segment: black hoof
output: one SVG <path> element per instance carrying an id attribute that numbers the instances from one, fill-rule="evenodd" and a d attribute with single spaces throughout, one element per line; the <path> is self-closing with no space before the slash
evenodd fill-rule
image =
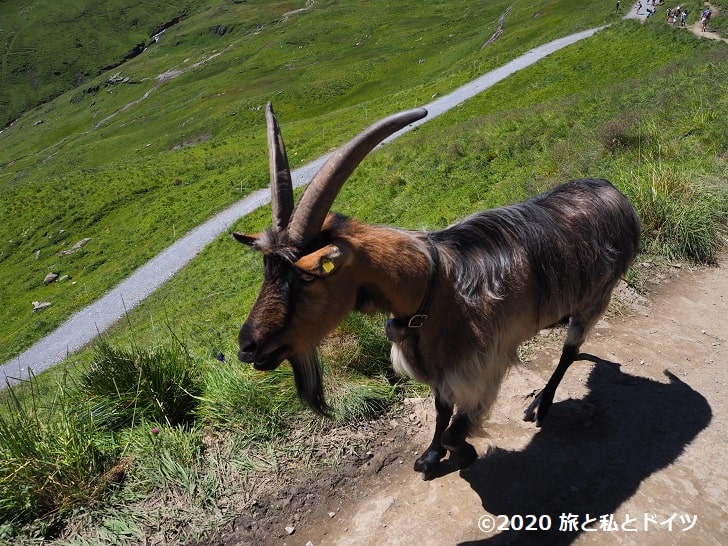
<path id="1" fill-rule="evenodd" d="M 538 404 L 532 404 L 524 411 L 523 421 L 531 422 L 535 422 L 537 427 L 542 427 L 548 413 L 551 403 L 547 403 L 542 401 Z"/>
<path id="2" fill-rule="evenodd" d="M 536 425 L 541 428 L 547 416 L 552 403 L 550 400 L 543 400 L 539 406 L 536 416 Z"/>
<path id="3" fill-rule="evenodd" d="M 537 414 L 539 414 L 539 421 L 541 411 L 540 407 L 542 399 L 542 391 L 541 391 L 535 395 L 534 399 L 524 412 L 523 421 L 530 422 L 535 422 L 537 419 Z"/>
<path id="4" fill-rule="evenodd" d="M 434 479 L 439 475 L 440 465 L 440 461 L 445 454 L 432 450 L 434 451 L 427 451 L 414 462 L 414 470 L 422 473 L 424 481 L 428 481 Z"/>

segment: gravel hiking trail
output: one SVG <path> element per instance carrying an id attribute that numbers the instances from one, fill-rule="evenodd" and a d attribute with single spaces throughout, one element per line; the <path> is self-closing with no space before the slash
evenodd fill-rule
<path id="1" fill-rule="evenodd" d="M 581 350 L 596 358 L 573 364 L 557 391 L 554 405 L 542 429 L 520 419 L 533 394 L 544 386 L 559 357 L 563 330 L 544 331 L 526 349 L 524 363 L 512 369 L 503 385 L 494 410 L 484 426 L 490 437 L 474 440 L 481 456 L 471 468 L 460 472 L 444 461 L 442 476 L 427 482 L 411 469 L 414 459 L 429 443 L 434 425 L 433 401 L 428 399 L 407 400 L 397 414 L 371 424 L 372 443 L 367 453 L 351 457 L 338 468 L 255 498 L 244 512 L 224 526 L 208 545 L 399 545 L 536 544 L 725 545 L 728 535 L 728 369 L 728 256 L 723 256 L 719 266 L 695 269 L 674 266 L 667 272 L 647 267 L 649 282 L 646 299 L 623 291 L 619 312 L 612 311 L 601 321 Z"/>

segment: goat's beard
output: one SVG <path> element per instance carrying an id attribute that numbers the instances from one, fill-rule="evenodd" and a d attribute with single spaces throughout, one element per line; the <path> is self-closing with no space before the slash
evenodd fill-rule
<path id="1" fill-rule="evenodd" d="M 316 351 L 306 354 L 298 354 L 288 359 L 293 369 L 296 387 L 299 399 L 317 413 L 326 417 L 331 417 L 331 409 L 325 401 L 323 385 L 323 368 Z"/>

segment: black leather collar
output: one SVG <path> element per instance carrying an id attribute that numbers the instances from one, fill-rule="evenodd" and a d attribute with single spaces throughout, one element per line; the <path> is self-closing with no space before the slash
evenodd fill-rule
<path id="1" fill-rule="evenodd" d="M 386 335 L 389 340 L 393 342 L 401 342 L 415 330 L 423 326 L 428 316 L 429 310 L 434 294 L 434 290 L 439 272 L 439 253 L 436 246 L 428 236 L 426 240 L 429 246 L 431 259 L 430 274 L 426 291 L 421 304 L 417 312 L 409 317 L 393 317 L 388 319 L 385 328 Z"/>

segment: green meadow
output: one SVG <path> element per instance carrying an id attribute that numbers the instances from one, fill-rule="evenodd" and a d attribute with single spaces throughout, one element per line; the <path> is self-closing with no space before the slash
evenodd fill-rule
<path id="1" fill-rule="evenodd" d="M 336 147 L 382 116 L 425 103 L 545 42 L 584 29 L 611 24 L 596 35 L 552 55 L 370 155 L 347 182 L 332 208 L 363 220 L 418 229 L 439 229 L 477 210 L 515 202 L 573 177 L 599 177 L 611 180 L 634 201 L 645 227 L 641 262 L 713 263 L 724 246 L 728 213 L 728 45 L 665 25 L 662 10 L 644 24 L 617 18 L 611 2 L 559 0 L 512 4 L 499 37 L 486 48 L 510 2 L 259 1 L 119 2 L 70 2 L 60 15 L 55 2 L 26 3 L 12 0 L 0 3 L 0 36 L 4 44 L 0 104 L 6 125 L 0 136 L 0 362 L 12 358 L 197 224 L 269 181 L 263 109 L 269 99 L 275 106 L 293 169 Z M 190 541 L 211 531 L 228 517 L 216 510 L 217 501 L 249 487 L 260 471 L 277 474 L 293 462 L 313 469 L 356 447 L 344 441 L 323 452 L 305 438 L 384 414 L 421 387 L 392 375 L 381 317 L 351 316 L 322 346 L 327 386 L 337 420 L 325 423 L 299 406 L 288 366 L 264 375 L 236 362 L 236 336 L 262 280 L 261 258 L 223 235 L 94 345 L 50 371 L 0 394 L 0 541 L 29 544 L 77 535 L 77 543 L 114 543 L 97 522 L 112 522 L 134 541 L 149 522 L 140 516 L 143 505 L 172 494 L 190 505 L 184 514 L 159 513 L 153 526 L 175 528 L 186 517 Z M 270 225 L 269 207 L 241 219 L 232 229 L 254 233 Z M 629 280 L 638 287 L 648 280 L 649 271 L 634 267 Z M 146 51 L 108 70 L 142 41 Z M 150 34 L 174 18 L 180 19 L 152 43 Z M 58 255 L 86 237 L 91 240 L 76 254 Z M 33 313 L 32 301 L 51 301 L 52 307 Z M 49 271 L 68 278 L 44 285 Z M 692 21 L 703 3 L 690 1 Z M 246 499 L 236 497 L 236 510 L 244 510 Z M 25 45 L 40 25 L 33 47 Z"/>

